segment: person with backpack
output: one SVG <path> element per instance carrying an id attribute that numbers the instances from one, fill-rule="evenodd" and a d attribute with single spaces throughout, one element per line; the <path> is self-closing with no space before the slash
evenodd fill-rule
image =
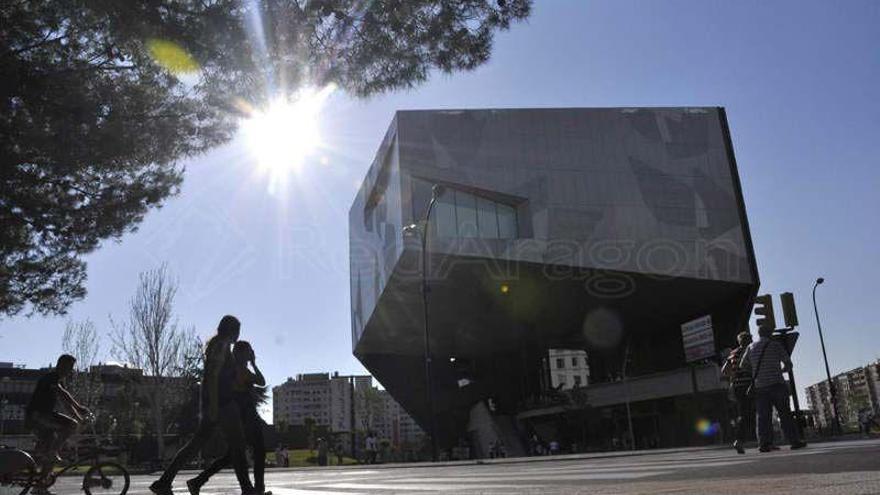
<path id="1" fill-rule="evenodd" d="M 757 427 L 760 452 L 770 452 L 774 450 L 772 444 L 772 410 L 775 408 L 779 416 L 786 439 L 790 442 L 790 449 L 795 450 L 803 448 L 807 445 L 800 438 L 790 408 L 789 388 L 783 376 L 783 370 L 790 370 L 792 365 L 788 352 L 782 344 L 772 339 L 773 329 L 759 328 L 759 341 L 750 344 L 743 356 L 739 366 L 752 369 L 752 380 L 746 394 L 754 397 L 757 411 Z"/>

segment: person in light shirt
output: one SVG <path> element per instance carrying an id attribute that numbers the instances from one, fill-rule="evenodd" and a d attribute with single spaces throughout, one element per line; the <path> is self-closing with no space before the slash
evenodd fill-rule
<path id="1" fill-rule="evenodd" d="M 789 388 L 783 376 L 783 370 L 790 370 L 792 365 L 790 357 L 784 346 L 772 338 L 772 329 L 760 328 L 759 333 L 759 340 L 750 345 L 743 356 L 740 366 L 747 367 L 752 370 L 754 393 L 756 404 L 759 447 L 759 452 L 769 452 L 773 450 L 772 441 L 772 409 L 775 408 L 779 416 L 786 439 L 790 442 L 792 451 L 807 446 L 799 437 L 790 408 Z"/>
<path id="2" fill-rule="evenodd" d="M 365 447 L 367 458 L 367 463 L 372 464 L 376 464 L 377 452 L 377 441 L 373 433 L 374 432 L 369 432 L 367 437 L 365 441 Z"/>

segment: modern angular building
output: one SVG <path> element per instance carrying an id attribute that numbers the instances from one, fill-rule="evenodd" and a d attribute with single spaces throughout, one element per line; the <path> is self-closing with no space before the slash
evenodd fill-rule
<path id="1" fill-rule="evenodd" d="M 490 429 L 516 454 L 517 444 L 535 435 L 581 450 L 608 448 L 626 441 L 653 447 L 712 442 L 693 426 L 700 419 L 727 425 L 725 386 L 718 377 L 717 355 L 746 324 L 759 281 L 724 109 L 713 108 L 613 108 L 527 109 L 397 112 L 350 210 L 352 352 L 427 431 L 434 416 L 440 445 L 451 445 L 465 438 L 480 444 Z M 549 349 L 584 350 L 589 358 L 589 382 L 575 399 L 553 389 L 547 362 Z M 426 276 L 434 404 L 432 413 L 427 406 L 420 233 L 427 227 Z M 694 336 L 682 337 L 682 324 L 706 317 L 699 329 L 700 360 L 687 362 L 683 346 L 693 344 Z M 438 192 L 429 222 L 424 222 L 433 191 Z"/>

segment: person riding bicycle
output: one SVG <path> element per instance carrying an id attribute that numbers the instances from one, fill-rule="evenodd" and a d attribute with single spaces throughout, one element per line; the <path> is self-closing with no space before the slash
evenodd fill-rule
<path id="1" fill-rule="evenodd" d="M 62 381 L 72 373 L 76 360 L 72 355 L 64 354 L 58 358 L 55 369 L 40 378 L 37 383 L 34 392 L 26 409 L 26 423 L 37 436 L 39 445 L 49 461 L 60 462 L 61 458 L 59 452 L 65 442 L 76 430 L 80 422 L 91 413 L 88 409 L 77 402 L 70 393 L 62 386 Z M 60 401 L 75 418 L 55 410 L 56 402 Z"/>

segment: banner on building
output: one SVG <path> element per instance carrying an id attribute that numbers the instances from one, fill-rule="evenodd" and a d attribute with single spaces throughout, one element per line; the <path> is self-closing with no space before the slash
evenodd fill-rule
<path id="1" fill-rule="evenodd" d="M 681 325 L 682 337 L 683 344 L 686 362 L 690 363 L 711 357 L 715 355 L 715 351 L 714 334 L 712 324 L 711 316 L 707 315 L 690 321 Z"/>

